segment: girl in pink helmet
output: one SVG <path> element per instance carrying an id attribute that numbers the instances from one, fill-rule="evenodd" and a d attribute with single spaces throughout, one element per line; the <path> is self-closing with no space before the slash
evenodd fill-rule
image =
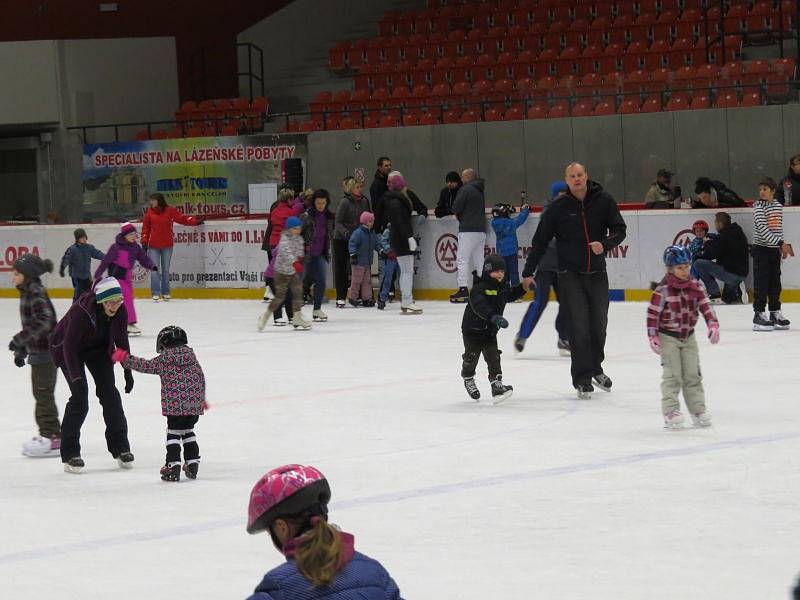
<path id="1" fill-rule="evenodd" d="M 381 564 L 354 550 L 354 536 L 340 531 L 328 523 L 328 503 L 332 494 L 329 485 L 323 474 L 314 467 L 292 464 L 271 470 L 256 483 L 250 494 L 247 531 L 252 534 L 268 530 L 274 545 L 287 559 L 285 563 L 268 572 L 249 600 L 272 600 L 278 598 L 292 598 L 298 600 L 310 600 L 323 597 L 329 600 L 401 600 L 399 588 Z"/>

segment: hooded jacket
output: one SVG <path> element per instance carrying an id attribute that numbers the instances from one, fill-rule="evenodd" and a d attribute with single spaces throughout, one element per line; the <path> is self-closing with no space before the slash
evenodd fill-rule
<path id="1" fill-rule="evenodd" d="M 147 254 L 137 242 L 128 242 L 123 234 L 117 234 L 115 243 L 111 245 L 94 274 L 95 279 L 101 279 L 104 272 L 108 269 L 110 276 L 114 276 L 118 279 L 128 279 L 132 277 L 132 270 L 137 260 L 145 269 L 151 270 L 155 268 L 155 264 L 147 255 Z"/>
<path id="2" fill-rule="evenodd" d="M 22 328 L 13 338 L 13 342 L 27 353 L 29 364 L 37 364 L 41 362 L 49 362 L 49 336 L 56 324 L 56 313 L 45 288 L 38 277 L 29 279 L 26 275 L 24 283 L 18 287 L 20 294 L 20 313 Z"/>
<path id="3" fill-rule="evenodd" d="M 356 256 L 357 262 L 356 264 L 360 266 L 372 266 L 374 253 L 379 249 L 379 242 L 378 237 L 375 232 L 361 224 L 352 234 L 348 243 L 348 248 L 350 256 Z"/>
<path id="4" fill-rule="evenodd" d="M 160 207 L 149 207 L 144 216 L 141 237 L 141 245 L 157 249 L 172 248 L 174 244 L 173 237 L 173 222 L 189 226 L 198 226 L 199 222 L 193 217 L 184 215 L 176 208 L 172 206 Z"/>
<path id="5" fill-rule="evenodd" d="M 506 304 L 524 296 L 525 292 L 521 284 L 511 288 L 505 278 L 501 283 L 487 274 L 480 276 L 474 275 L 474 282 L 462 320 L 462 332 L 467 335 L 493 337 L 497 335 L 497 326 L 490 321 L 494 315 L 503 315 Z"/>
<path id="6" fill-rule="evenodd" d="M 56 367 L 61 367 L 69 381 L 74 381 L 85 377 L 82 360 L 79 355 L 90 348 L 90 343 L 98 328 L 98 311 L 104 310 L 96 301 L 95 292 L 86 292 L 69 309 L 53 330 L 49 338 L 50 352 Z M 105 349 L 109 362 L 114 348 L 121 348 L 130 352 L 127 330 L 128 318 L 124 304 L 120 306 L 116 314 L 110 318 Z"/>
<path id="7" fill-rule="evenodd" d="M 91 259 L 103 260 L 104 254 L 91 244 L 87 243 L 82 244 L 76 243 L 67 248 L 61 262 L 59 272 L 63 273 L 68 267 L 69 271 L 69 276 L 78 279 L 91 279 Z"/>
<path id="8" fill-rule="evenodd" d="M 373 207 L 376 208 L 381 204 L 383 197 L 388 191 L 388 175 L 383 175 L 380 170 L 376 170 L 372 183 L 369 189 L 369 196 L 372 201 Z"/>
<path id="9" fill-rule="evenodd" d="M 775 198 L 778 202 L 787 206 L 794 205 L 800 205 L 800 175 L 796 174 L 792 171 L 781 180 L 776 191 Z"/>
<path id="10" fill-rule="evenodd" d="M 503 257 L 516 255 L 518 251 L 517 229 L 525 223 L 529 215 L 529 207 L 525 206 L 515 218 L 505 217 L 493 217 L 491 224 L 496 236 L 496 243 L 497 253 Z"/>
<path id="11" fill-rule="evenodd" d="M 716 194 L 719 208 L 742 207 L 746 206 L 745 201 L 734 191 L 726 186 L 722 181 L 716 180 L 709 180 L 712 188 L 712 192 Z M 696 200 L 693 202 L 693 208 L 710 208 Z"/>
<path id="12" fill-rule="evenodd" d="M 368 212 L 371 208 L 369 199 L 364 196 L 357 198 L 350 194 L 346 194 L 337 207 L 335 216 L 334 239 L 347 241 L 360 224 L 360 217 L 363 212 Z M 376 214 L 376 224 L 378 218 Z"/>
<path id="13" fill-rule="evenodd" d="M 746 277 L 749 271 L 749 260 L 748 241 L 741 227 L 736 223 L 732 222 L 723 229 L 715 236 L 711 237 L 705 245 L 698 259 L 714 260 L 728 272 L 739 276 Z"/>
<path id="14" fill-rule="evenodd" d="M 188 346 L 166 347 L 159 355 L 150 360 L 130 355 L 122 364 L 124 368 L 144 373 L 160 375 L 161 383 L 161 396 L 162 416 L 173 416 L 202 415 L 205 398 L 205 380 L 203 371 L 192 349 Z"/>
<path id="15" fill-rule="evenodd" d="M 533 239 L 531 248 L 522 273 L 525 278 L 533 275 L 551 240 L 555 237 L 559 271 L 569 271 L 581 273 L 601 272 L 606 270 L 605 254 L 595 255 L 588 244 L 595 241 L 601 242 L 605 251 L 612 249 L 625 239 L 626 225 L 612 196 L 594 181 L 588 181 L 586 197 L 581 202 L 569 192 L 556 199 L 542 215 Z"/>
<path id="16" fill-rule="evenodd" d="M 411 222 L 411 216 L 412 208 L 411 201 L 404 195 L 398 192 L 390 191 L 384 195 L 384 215 L 386 223 L 391 223 L 390 244 L 392 248 L 398 256 L 414 255 L 410 249 L 408 243 L 408 239 L 413 237 L 413 230 Z"/>
<path id="17" fill-rule="evenodd" d="M 486 229 L 486 221 L 484 191 L 484 179 L 475 179 L 466 183 L 459 189 L 453 204 L 453 212 L 459 220 L 459 232 L 476 232 L 485 233 Z"/>

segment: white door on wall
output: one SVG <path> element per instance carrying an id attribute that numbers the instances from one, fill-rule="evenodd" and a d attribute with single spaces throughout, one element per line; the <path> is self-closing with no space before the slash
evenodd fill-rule
<path id="1" fill-rule="evenodd" d="M 249 207 L 249 214 L 260 214 L 269 212 L 269 209 L 277 199 L 277 190 L 278 184 L 274 182 L 270 183 L 252 184 L 248 184 Z"/>

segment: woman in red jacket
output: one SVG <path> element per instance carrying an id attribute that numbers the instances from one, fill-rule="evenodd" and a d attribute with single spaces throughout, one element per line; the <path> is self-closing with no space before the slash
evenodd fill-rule
<path id="1" fill-rule="evenodd" d="M 164 196 L 160 193 L 154 193 L 149 196 L 150 207 L 145 214 L 142 227 L 141 244 L 150 258 L 157 265 L 158 271 L 151 272 L 151 291 L 154 302 L 162 299 L 166 301 L 170 300 L 170 264 L 173 248 L 173 222 L 190 226 L 197 226 L 202 224 L 203 220 L 183 215 L 177 208 L 167 205 Z"/>

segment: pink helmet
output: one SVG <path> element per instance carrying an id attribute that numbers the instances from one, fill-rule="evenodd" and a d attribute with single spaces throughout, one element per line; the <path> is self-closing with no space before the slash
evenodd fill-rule
<path id="1" fill-rule="evenodd" d="M 331 496 L 329 484 L 322 473 L 314 467 L 295 464 L 289 464 L 274 469 L 265 474 L 255 485 L 250 494 L 247 531 L 251 534 L 270 529 L 273 522 L 279 517 L 293 515 L 320 506 L 327 513 L 326 506 Z"/>

